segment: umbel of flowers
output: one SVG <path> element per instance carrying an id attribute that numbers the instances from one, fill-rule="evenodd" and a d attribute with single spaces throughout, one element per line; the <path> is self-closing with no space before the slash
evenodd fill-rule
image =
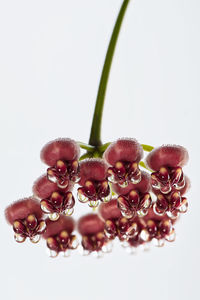
<path id="1" fill-rule="evenodd" d="M 31 242 L 36 243 L 43 237 L 44 238 L 53 258 L 62 252 L 67 256 L 71 250 L 75 250 L 79 246 L 84 254 L 95 253 L 98 257 L 104 252 L 110 252 L 112 241 L 116 239 L 130 249 L 135 249 L 139 246 L 147 246 L 153 241 L 156 245 L 161 246 L 167 241 L 171 242 L 175 240 L 175 224 L 179 216 L 187 211 L 188 204 L 185 195 L 190 185 L 189 180 L 185 175 L 182 168 L 188 162 L 188 152 L 182 146 L 172 145 L 164 145 L 149 152 L 145 160 L 141 161 L 144 155 L 143 146 L 138 143 L 136 139 L 130 138 L 121 138 L 109 145 L 105 150 L 102 158 L 89 158 L 80 160 L 80 145 L 71 139 L 57 139 L 48 143 L 41 151 L 41 159 L 48 166 L 45 174 L 38 178 L 33 185 L 33 195 L 28 198 L 19 200 L 7 207 L 5 213 L 7 221 L 13 226 L 15 240 L 20 243 L 24 242 L 28 236 Z M 77 201 L 96 209 L 75 221 L 69 216 L 73 214 L 74 206 Z"/>
<path id="2" fill-rule="evenodd" d="M 134 138 L 122 138 L 111 143 L 101 144 L 101 129 L 103 110 L 107 84 L 113 56 L 123 19 L 130 0 L 123 0 L 113 31 L 108 48 L 98 90 L 89 140 L 89 145 L 66 138 L 54 140 L 45 145 L 41 151 L 41 159 L 47 167 L 45 174 L 41 175 L 34 183 L 31 197 L 18 200 L 6 208 L 5 215 L 8 222 L 13 227 L 15 240 L 19 243 L 24 242 L 28 237 L 32 243 L 38 243 L 41 237 L 45 240 L 52 257 L 56 257 L 60 252 L 67 256 L 79 247 L 84 255 L 92 253 L 99 257 L 104 253 L 110 252 L 113 240 L 117 240 L 131 252 L 140 247 L 145 247 L 152 243 L 162 247 L 166 241 L 171 242 L 175 240 L 175 225 L 180 215 L 187 211 L 188 205 L 185 195 L 190 186 L 189 179 L 185 175 L 182 169 L 188 160 L 188 152 L 184 147 L 176 145 L 164 145 L 154 149 L 152 146 L 141 144 Z M 76 221 L 72 217 L 77 200 L 86 207 L 90 206 L 90 213 L 83 216 Z M 80 148 L 87 151 L 80 157 Z M 143 152 L 149 152 L 147 156 Z"/>

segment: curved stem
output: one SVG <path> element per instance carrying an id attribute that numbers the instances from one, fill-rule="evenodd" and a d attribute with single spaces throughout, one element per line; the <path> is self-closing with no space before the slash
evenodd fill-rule
<path id="1" fill-rule="evenodd" d="M 121 26 L 127 7 L 130 0 L 124 0 L 118 15 L 113 31 L 108 48 L 103 68 L 99 86 L 96 102 L 93 118 L 90 136 L 89 140 L 89 144 L 93 146 L 100 146 L 101 144 L 101 127 L 103 110 L 106 90 L 108 80 L 112 61 L 116 44 L 119 34 Z"/>

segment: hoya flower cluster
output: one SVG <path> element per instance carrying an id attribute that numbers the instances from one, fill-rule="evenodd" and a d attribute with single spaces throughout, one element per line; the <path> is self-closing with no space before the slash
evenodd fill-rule
<path id="1" fill-rule="evenodd" d="M 135 139 L 127 138 L 122 138 L 110 144 L 105 151 L 102 158 L 90 158 L 80 161 L 80 145 L 71 139 L 57 139 L 44 146 L 41 152 L 41 159 L 47 166 L 47 171 L 33 183 L 33 193 L 31 197 L 19 200 L 7 207 L 5 213 L 7 221 L 13 226 L 14 235 L 17 242 L 24 242 L 28 236 L 33 243 L 39 242 L 41 235 L 46 241 L 47 246 L 51 251 L 51 256 L 56 256 L 62 251 L 65 255 L 80 246 L 84 254 L 95 253 L 99 256 L 103 252 L 110 252 L 112 241 L 117 238 L 122 244 L 130 249 L 135 249 L 141 245 L 146 246 L 153 240 L 158 246 L 162 246 L 166 240 L 172 242 L 175 238 L 175 231 L 174 226 L 180 214 L 186 212 L 188 204 L 185 195 L 190 185 L 189 180 L 184 174 L 182 168 L 188 162 L 188 154 L 185 148 L 175 145 L 165 145 L 154 149 L 147 155 L 146 160 L 142 161 L 144 154 L 143 147 Z M 76 221 L 71 217 L 77 201 L 88 204 L 93 210 Z"/>

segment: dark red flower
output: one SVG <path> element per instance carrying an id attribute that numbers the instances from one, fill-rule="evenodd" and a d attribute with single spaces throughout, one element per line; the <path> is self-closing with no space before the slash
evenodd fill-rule
<path id="1" fill-rule="evenodd" d="M 6 218 L 9 223 L 13 226 L 15 240 L 20 243 L 25 241 L 26 238 L 29 237 L 31 242 L 36 243 L 40 240 L 40 237 L 46 227 L 46 222 L 42 219 L 43 215 L 42 210 L 41 212 L 39 201 L 32 197 L 28 198 L 25 198 L 17 201 L 12 204 L 6 208 L 5 213 Z"/>
<path id="2" fill-rule="evenodd" d="M 78 198 L 80 202 L 84 203 L 89 202 L 89 206 L 94 207 L 98 206 L 99 202 L 100 201 L 104 202 L 108 202 L 110 200 L 111 196 L 111 191 L 108 182 L 106 178 L 107 170 L 107 166 L 105 162 L 101 159 L 89 159 L 82 161 L 80 164 L 80 178 L 79 185 L 82 185 L 81 186 L 78 190 Z"/>
<path id="3" fill-rule="evenodd" d="M 110 202 L 106 203 L 102 203 L 99 208 L 99 212 L 101 217 L 105 220 L 105 232 L 107 236 L 109 239 L 113 239 L 117 237 L 122 241 L 127 240 L 131 237 L 135 236 L 136 235 L 138 230 L 137 223 L 134 218 L 130 219 L 123 217 L 120 210 L 116 199 L 112 199 Z"/>
<path id="4" fill-rule="evenodd" d="M 118 202 L 119 209 L 121 210 L 123 216 L 127 218 L 132 218 L 136 216 L 137 215 L 140 217 L 142 217 L 148 213 L 148 210 L 151 206 L 152 202 L 150 194 L 148 193 L 143 194 L 139 192 L 135 189 L 133 189 L 126 195 L 120 195 L 117 200 Z"/>
<path id="5" fill-rule="evenodd" d="M 170 193 L 173 190 L 179 190 L 183 188 L 185 184 L 185 178 L 182 170 L 182 166 L 186 164 L 188 160 L 188 153 L 186 149 L 181 146 L 175 145 L 165 145 L 155 149 L 151 152 L 149 154 L 146 159 L 147 164 L 149 168 L 155 171 L 151 174 L 152 180 L 152 188 L 160 190 L 161 193 L 166 194 Z"/>
<path id="6" fill-rule="evenodd" d="M 46 222 L 47 226 L 42 238 L 46 239 L 47 245 L 47 246 L 50 250 L 50 255 L 51 257 L 55 257 L 60 253 L 58 252 L 63 252 L 65 256 L 68 256 L 70 250 L 72 250 L 76 249 L 78 245 L 77 238 L 74 234 L 71 233 L 73 232 L 75 225 L 74 221 L 72 218 L 68 217 L 61 215 L 63 216 L 60 216 L 59 220 L 52 222 L 51 220 L 47 220 Z"/>
<path id="7" fill-rule="evenodd" d="M 151 178 L 149 174 L 143 171 L 141 173 L 141 180 L 139 183 L 135 184 L 129 183 L 127 187 L 123 188 L 121 187 L 117 184 L 112 184 L 112 188 L 115 193 L 119 195 L 118 198 L 118 204 L 121 211 L 123 215 L 127 218 L 131 218 L 138 214 L 138 216 L 143 216 L 147 214 L 148 210 L 150 207 L 152 202 L 151 199 L 149 192 L 151 189 Z"/>
<path id="8" fill-rule="evenodd" d="M 77 143 L 70 139 L 57 139 L 52 141 L 45 145 L 41 151 L 41 158 L 44 163 L 50 166 L 47 170 L 47 176 L 49 180 L 56 183 L 58 187 L 64 189 L 68 186 L 70 181 L 77 182 L 79 179 L 79 167 L 78 160 L 80 153 L 80 149 Z"/>
<path id="9" fill-rule="evenodd" d="M 84 254 L 88 254 L 92 252 L 96 252 L 98 256 L 102 251 L 106 252 L 109 241 L 104 232 L 104 222 L 100 219 L 98 215 L 94 214 L 89 214 L 82 217 L 78 220 L 78 230 L 79 232 L 82 236 L 82 246 L 84 250 Z"/>
<path id="10" fill-rule="evenodd" d="M 143 155 L 143 150 L 140 144 L 134 139 L 126 138 L 122 138 L 112 143 L 106 150 L 104 154 L 104 158 L 109 165 L 112 165 L 108 170 L 108 180 L 113 183 L 117 183 L 121 187 L 126 187 L 130 183 L 136 184 L 140 182 L 141 178 L 141 173 L 138 164 L 141 159 Z"/>
<path id="11" fill-rule="evenodd" d="M 185 178 L 182 168 L 188 161 L 188 153 L 186 149 L 181 146 L 173 145 L 165 145 L 155 149 L 148 155 L 146 160 L 147 164 L 151 169 L 156 171 L 151 174 L 151 178 L 152 188 L 157 197 L 157 199 L 153 206 L 154 212 L 159 215 L 163 215 L 167 212 L 170 217 L 176 217 L 179 212 L 186 212 L 188 206 L 187 199 L 181 196 L 188 190 L 190 184 L 189 180 L 186 176 Z"/>
<path id="12" fill-rule="evenodd" d="M 174 191 L 166 195 L 162 194 L 161 193 L 157 194 L 157 199 L 153 206 L 154 212 L 159 215 L 163 215 L 167 212 L 169 216 L 173 217 L 174 215 L 176 218 L 177 213 L 184 213 L 187 211 L 188 205 L 187 198 L 182 196 L 180 192 L 176 191 Z"/>
<path id="13" fill-rule="evenodd" d="M 142 193 L 146 193 L 150 191 L 151 189 L 151 178 L 149 174 L 143 171 L 141 171 L 141 180 L 140 182 L 136 184 L 130 183 L 125 187 L 123 188 L 121 187 L 117 184 L 112 184 L 112 189 L 116 194 L 120 195 L 124 195 L 128 194 L 131 190 L 135 189 Z"/>
<path id="14" fill-rule="evenodd" d="M 173 242 L 175 239 L 175 231 L 174 226 L 173 226 L 177 219 L 172 219 L 167 216 L 168 215 L 160 216 L 159 216 L 152 211 L 154 210 L 150 210 L 148 215 L 144 217 L 144 221 L 146 222 L 146 229 L 149 235 L 148 240 L 149 241 L 153 240 L 156 246 L 163 246 L 165 242 L 166 241 Z"/>
<path id="15" fill-rule="evenodd" d="M 41 199 L 41 208 L 44 213 L 48 214 L 49 218 L 53 221 L 57 220 L 62 213 L 68 216 L 72 214 L 74 209 L 73 208 L 75 204 L 75 200 L 70 190 L 72 190 L 74 183 L 70 182 L 68 186 L 64 189 L 59 188 L 56 183 L 51 182 L 48 180 L 46 175 L 43 175 L 36 180 L 33 186 L 33 191 L 34 195 Z"/>
<path id="16" fill-rule="evenodd" d="M 125 240 L 122 244 L 123 247 L 128 249 L 130 253 L 134 253 L 134 249 L 136 249 L 140 246 L 143 245 L 143 246 L 147 244 L 149 235 L 148 236 L 148 232 L 146 230 L 146 224 L 143 219 L 144 218 L 140 218 L 136 217 L 135 219 L 135 223 L 137 227 L 137 230 L 135 235 L 131 237 L 126 241 Z"/>
<path id="17" fill-rule="evenodd" d="M 171 168 L 167 167 L 162 167 L 158 170 L 160 171 L 153 172 L 151 175 L 152 181 L 152 187 L 155 189 L 160 190 L 161 193 L 166 194 L 170 193 L 173 190 L 178 190 L 182 189 L 185 185 L 185 180 L 182 168 L 178 167 Z"/>
<path id="18" fill-rule="evenodd" d="M 142 245 L 144 249 L 148 249 L 148 245 L 150 245 L 152 241 L 156 246 L 160 247 L 164 246 L 165 242 L 166 241 L 173 242 L 175 239 L 175 231 L 174 226 L 173 226 L 176 221 L 169 218 L 167 215 L 163 216 L 159 216 L 154 213 L 152 209 L 150 209 L 148 213 L 145 217 L 141 218 L 136 218 L 135 221 L 137 223 L 137 227 L 138 229 L 137 234 L 132 237 L 126 241 L 125 240 L 124 246 L 128 249 L 130 253 L 134 253 L 137 248 L 138 247 Z"/>

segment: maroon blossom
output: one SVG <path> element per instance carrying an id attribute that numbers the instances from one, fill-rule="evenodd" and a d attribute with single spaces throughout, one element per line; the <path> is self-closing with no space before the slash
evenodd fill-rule
<path id="1" fill-rule="evenodd" d="M 109 239 L 113 239 L 117 237 L 121 242 L 123 247 L 127 247 L 131 249 L 147 242 L 145 239 L 148 239 L 147 233 L 143 232 L 141 237 L 140 235 L 142 231 L 146 227 L 146 223 L 144 222 L 143 218 L 136 217 L 131 219 L 128 219 L 122 216 L 121 212 L 118 207 L 117 200 L 113 199 L 108 203 L 104 203 L 100 205 L 99 210 L 100 215 L 105 221 L 105 232 Z"/>
<path id="2" fill-rule="evenodd" d="M 79 168 L 78 159 L 80 154 L 80 150 L 78 144 L 74 141 L 70 139 L 57 139 L 52 141 L 45 145 L 41 151 L 41 158 L 44 163 L 50 166 L 47 170 L 47 176 L 49 180 L 56 183 L 58 187 L 64 189 L 68 186 L 70 181 L 77 182 L 79 179 Z"/>
<path id="3" fill-rule="evenodd" d="M 157 199 L 153 206 L 154 212 L 159 215 L 163 215 L 167 212 L 168 215 L 172 217 L 176 217 L 178 213 L 184 213 L 187 211 L 188 205 L 187 198 L 182 196 L 181 192 L 179 191 L 174 191 L 168 194 L 157 193 Z"/>
<path id="4" fill-rule="evenodd" d="M 152 182 L 152 187 L 155 189 L 160 190 L 161 193 L 166 194 L 170 193 L 173 190 L 178 190 L 182 189 L 185 185 L 185 180 L 183 172 L 181 167 L 173 167 L 175 168 L 166 167 L 162 166 L 158 171 L 154 172 L 151 174 Z"/>
<path id="5" fill-rule="evenodd" d="M 118 201 L 118 205 L 121 211 L 123 216 L 127 218 L 132 218 L 136 216 L 137 215 L 140 217 L 142 217 L 148 213 L 148 210 L 151 206 L 152 202 L 150 194 L 148 193 L 143 194 L 133 189 L 126 195 L 120 195 L 117 200 Z"/>
<path id="6" fill-rule="evenodd" d="M 146 224 L 143 219 L 144 218 L 140 218 L 136 217 L 134 220 L 137 227 L 137 230 L 135 235 L 131 237 L 121 245 L 126 248 L 127 247 L 129 248 L 130 252 L 131 253 L 133 249 L 135 249 L 140 246 L 143 245 L 143 246 L 147 244 L 148 238 L 148 234 L 145 228 L 146 228 Z"/>
<path id="7" fill-rule="evenodd" d="M 186 164 L 188 160 L 188 153 L 186 149 L 181 146 L 173 145 L 165 145 L 155 149 L 151 152 L 149 154 L 146 159 L 147 166 L 151 169 L 155 171 L 151 174 L 152 180 L 152 187 L 155 189 L 160 190 L 161 193 L 166 194 L 170 193 L 173 190 L 179 190 L 183 188 L 185 184 L 185 178 L 182 170 L 182 166 Z"/>
<path id="8" fill-rule="evenodd" d="M 107 166 L 105 162 L 101 159 L 89 159 L 82 161 L 80 164 L 80 178 L 79 185 L 82 185 L 81 186 L 78 190 L 78 198 L 80 202 L 84 203 L 89 202 L 89 206 L 94 207 L 98 206 L 99 202 L 100 201 L 104 202 L 108 202 L 110 200 L 111 196 L 111 191 L 108 182 L 106 178 L 107 170 Z"/>
<path id="9" fill-rule="evenodd" d="M 6 208 L 5 213 L 6 218 L 8 222 L 13 226 L 15 240 L 20 243 L 25 241 L 28 236 L 31 242 L 36 243 L 40 240 L 40 237 L 46 227 L 46 222 L 42 219 L 43 215 L 42 210 L 41 212 L 39 201 L 32 197 L 28 198 L 25 198 L 17 201 L 12 204 Z"/>
<path id="10" fill-rule="evenodd" d="M 165 242 L 165 241 L 172 242 L 175 240 L 175 231 L 174 226 L 173 226 L 176 221 L 169 218 L 167 215 L 163 216 L 157 216 L 151 208 L 148 213 L 145 217 L 134 219 L 137 224 L 137 226 L 138 230 L 136 235 L 135 236 L 128 239 L 128 243 L 124 244 L 127 248 L 128 246 L 131 253 L 133 247 L 135 249 L 139 246 L 143 245 L 144 249 L 152 242 L 157 246 L 160 247 L 164 246 Z"/>
<path id="11" fill-rule="evenodd" d="M 148 233 L 148 241 L 152 241 L 153 240 L 157 247 L 158 246 L 163 246 L 165 242 L 165 241 L 172 242 L 175 240 L 175 230 L 173 225 L 174 225 L 177 220 L 177 217 L 176 219 L 172 219 L 166 215 L 162 216 L 159 216 L 151 209 L 148 214 L 148 215 L 144 217 L 144 221 L 146 222 L 146 227 L 145 229 Z"/>
<path id="12" fill-rule="evenodd" d="M 120 195 L 124 195 L 128 194 L 131 190 L 135 189 L 142 193 L 146 193 L 150 191 L 151 189 L 151 178 L 149 174 L 147 172 L 141 171 L 141 181 L 138 183 L 137 184 L 129 183 L 128 186 L 127 186 L 123 188 L 121 187 L 117 184 L 112 184 L 112 189 L 116 194 Z"/>
<path id="13" fill-rule="evenodd" d="M 141 159 L 143 155 L 143 150 L 140 144 L 134 139 L 126 138 L 122 138 L 124 139 L 119 139 L 111 144 L 106 150 L 104 154 L 104 158 L 107 163 L 111 166 L 108 170 L 108 180 L 113 183 L 117 183 L 121 187 L 126 187 L 130 183 L 136 184 L 136 183 L 140 182 L 141 178 L 141 173 L 138 164 Z"/>
<path id="14" fill-rule="evenodd" d="M 149 174 L 143 171 L 141 173 L 141 180 L 139 183 L 135 184 L 130 183 L 127 187 L 123 188 L 116 184 L 112 184 L 113 191 L 119 195 L 118 198 L 118 204 L 123 216 L 127 218 L 131 218 L 137 215 L 141 217 L 148 213 L 148 209 L 151 207 L 152 201 L 149 192 L 151 189 L 151 178 Z"/>
<path id="15" fill-rule="evenodd" d="M 62 213 L 66 215 L 70 215 L 73 213 L 75 202 L 74 198 L 70 190 L 73 188 L 73 182 L 70 182 L 68 186 L 64 189 L 59 188 L 56 183 L 51 182 L 48 180 L 46 175 L 43 175 L 36 180 L 33 186 L 33 191 L 34 195 L 41 199 L 41 208 L 44 213 L 48 214 L 49 218 L 53 221 L 57 220 Z"/>
<path id="16" fill-rule="evenodd" d="M 102 219 L 104 219 L 105 223 L 105 227 L 104 229 L 106 234 L 109 239 L 113 239 L 116 237 L 118 237 L 120 241 L 128 240 L 130 238 L 136 235 L 138 231 L 137 222 L 135 222 L 135 219 L 128 219 L 122 216 L 121 212 L 118 206 L 117 200 L 113 198 L 110 202 L 106 203 L 102 203 L 99 208 L 99 213 Z"/>
<path id="17" fill-rule="evenodd" d="M 106 252 L 107 246 L 109 240 L 106 236 L 104 232 L 104 222 L 95 214 L 89 214 L 82 217 L 78 220 L 78 230 L 79 232 L 82 236 L 82 246 L 86 253 L 88 254 L 92 252 L 99 253 L 99 255 L 102 251 L 102 250 Z"/>
<path id="18" fill-rule="evenodd" d="M 177 189 L 173 187 L 170 193 L 166 194 L 163 194 L 167 196 L 169 195 L 173 192 L 179 192 L 181 196 L 187 193 L 191 186 L 191 184 L 189 179 L 185 174 L 184 178 L 185 176 L 185 183 L 184 187 L 183 187 L 179 190 L 177 190 Z M 159 189 L 156 189 L 152 187 L 152 192 L 156 195 L 157 195 L 161 192 L 160 191 Z"/>
<path id="19" fill-rule="evenodd" d="M 76 249 L 78 245 L 77 238 L 74 234 L 71 233 L 73 232 L 75 225 L 74 221 L 71 217 L 67 217 L 63 215 L 56 221 L 52 222 L 51 220 L 47 220 L 46 222 L 47 226 L 45 231 L 43 234 L 43 238 L 46 240 L 47 246 L 50 250 L 50 255 L 51 257 L 55 257 L 61 252 L 63 252 L 65 256 L 68 256 L 70 250 L 72 250 Z"/>
<path id="20" fill-rule="evenodd" d="M 157 197 L 157 199 L 153 206 L 155 214 L 162 215 L 167 212 L 170 216 L 175 216 L 180 212 L 186 212 L 188 206 L 186 198 L 181 195 L 188 190 L 189 186 L 189 181 L 187 177 L 185 177 L 182 168 L 188 161 L 188 153 L 185 148 L 181 146 L 173 145 L 166 145 L 155 149 L 149 153 L 146 160 L 148 167 L 155 171 L 151 175 L 152 188 Z"/>
<path id="21" fill-rule="evenodd" d="M 179 213 L 183 213 L 187 212 L 188 206 L 187 198 L 183 196 L 185 195 L 185 193 L 189 190 L 190 186 L 190 182 L 189 178 L 185 175 L 185 185 L 181 190 L 177 191 L 173 188 L 171 192 L 167 194 L 161 194 L 159 190 L 155 189 L 153 189 L 154 194 L 156 195 L 157 199 L 153 206 L 154 212 L 158 215 L 163 215 L 166 213 L 172 218 L 176 218 Z"/>

